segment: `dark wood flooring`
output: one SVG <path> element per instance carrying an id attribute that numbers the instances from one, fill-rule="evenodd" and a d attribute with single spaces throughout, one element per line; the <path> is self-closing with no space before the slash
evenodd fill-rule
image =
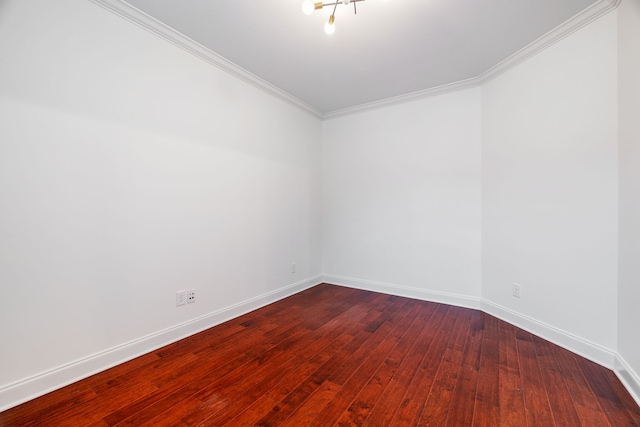
<path id="1" fill-rule="evenodd" d="M 640 426 L 640 410 L 613 372 L 494 317 L 474 310 L 329 285 L 320 285 L 1 413 L 0 426 L 200 426 L 318 426 L 349 425 L 390 426 Z"/>

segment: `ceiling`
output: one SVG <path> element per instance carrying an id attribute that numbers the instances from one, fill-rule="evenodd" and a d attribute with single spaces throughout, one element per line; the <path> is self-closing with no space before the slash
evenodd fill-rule
<path id="1" fill-rule="evenodd" d="M 125 0 L 131 5 L 324 114 L 465 80 L 475 78 L 595 3 L 599 0 L 368 0 L 357 3 L 357 16 L 353 12 L 353 5 L 338 5 L 336 13 L 336 32 L 331 35 L 325 34 L 323 27 L 333 9 L 328 7 L 309 16 L 303 14 L 301 8 L 302 0 Z"/>

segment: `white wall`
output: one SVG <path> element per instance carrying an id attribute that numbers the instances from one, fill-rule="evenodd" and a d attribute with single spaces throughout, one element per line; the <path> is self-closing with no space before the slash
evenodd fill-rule
<path id="1" fill-rule="evenodd" d="M 476 88 L 329 120 L 323 122 L 324 242 L 324 271 L 329 281 L 399 294 L 472 305 L 480 294 L 480 89 Z"/>
<path id="2" fill-rule="evenodd" d="M 640 39 L 640 0 L 624 0 L 618 10 L 619 28 L 619 95 L 620 187 L 620 231 L 618 315 L 618 352 L 624 365 L 618 368 L 623 371 L 623 378 L 634 392 L 637 399 L 640 403 L 640 342 L 638 330 L 640 323 L 640 264 L 639 260 L 640 250 L 640 81 L 640 50 L 638 46 Z"/>
<path id="3" fill-rule="evenodd" d="M 313 283 L 321 272 L 321 121 L 250 86 L 86 0 L 6 0 L 0 3 L 0 318 L 0 384 L 1 406 L 28 397 L 11 391 L 31 377 L 201 317 L 247 302 L 245 309 Z M 175 308 L 176 290 L 197 288 L 197 303 Z M 71 379 L 63 375 L 30 388 L 37 393 Z M 297 263 L 297 273 L 291 274 L 291 263 Z"/>
<path id="4" fill-rule="evenodd" d="M 616 349 L 617 283 L 617 179 L 617 53 L 616 13 L 610 13 L 486 84 L 482 87 L 482 297 L 501 313 L 513 313 L 548 331 L 559 330 L 572 338 L 568 345 L 583 354 L 591 344 L 612 356 Z M 512 297 L 513 282 L 522 284 L 521 299 Z"/>
<path id="5" fill-rule="evenodd" d="M 324 274 L 329 282 L 462 305 L 477 306 L 539 334 L 603 364 L 613 366 L 617 343 L 618 158 L 617 133 L 617 17 L 613 12 L 574 33 L 479 88 L 472 89 L 328 120 L 323 123 Z M 513 282 L 521 284 L 522 298 L 512 297 Z"/>

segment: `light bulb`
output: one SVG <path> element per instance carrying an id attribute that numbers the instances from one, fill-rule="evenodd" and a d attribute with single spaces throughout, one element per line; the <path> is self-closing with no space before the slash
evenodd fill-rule
<path id="1" fill-rule="evenodd" d="M 311 15 L 313 12 L 315 8 L 314 2 L 311 0 L 304 0 L 302 4 L 302 9 L 303 13 L 307 15 Z"/>
<path id="2" fill-rule="evenodd" d="M 327 34 L 331 35 L 332 34 L 335 32 L 335 28 L 334 21 L 335 20 L 334 15 L 331 15 L 328 22 L 326 23 L 325 24 L 324 29 L 326 33 Z"/>
<path id="3" fill-rule="evenodd" d="M 348 5 L 350 2 L 350 0 L 342 0 L 342 2 L 344 5 Z"/>

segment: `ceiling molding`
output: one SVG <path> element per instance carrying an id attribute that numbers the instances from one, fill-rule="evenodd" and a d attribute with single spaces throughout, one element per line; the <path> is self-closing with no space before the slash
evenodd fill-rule
<path id="1" fill-rule="evenodd" d="M 497 77 L 510 69 L 532 57 L 554 44 L 562 40 L 576 31 L 615 9 L 620 4 L 621 0 L 600 0 L 576 15 L 515 53 L 478 76 L 479 83 L 483 84 Z"/>
<path id="2" fill-rule="evenodd" d="M 248 84 L 265 92 L 318 118 L 323 118 L 322 112 L 266 81 L 242 68 L 179 32 L 122 0 L 88 0 L 93 3 L 121 17 L 145 30 L 192 54 L 197 57 L 243 81 Z"/>
<path id="3" fill-rule="evenodd" d="M 490 81 L 571 34 L 586 25 L 617 8 L 623 0 L 600 0 L 491 68 L 476 77 L 381 100 L 324 113 L 237 65 L 186 36 L 122 0 L 88 0 L 184 50 L 249 84 L 312 115 L 321 119 L 329 119 L 407 102 L 478 86 Z"/>
<path id="4" fill-rule="evenodd" d="M 532 57 L 554 44 L 560 41 L 574 32 L 618 7 L 622 0 L 600 0 L 515 53 L 476 77 L 432 88 L 390 98 L 330 112 L 324 114 L 323 118 L 328 119 L 364 111 L 442 94 L 481 85 L 497 77 L 510 69 Z"/>
<path id="5" fill-rule="evenodd" d="M 324 120 L 343 116 L 359 112 L 367 111 L 379 108 L 425 98 L 469 88 L 479 86 L 479 79 L 473 78 L 418 91 L 377 101 L 367 103 L 330 112 L 323 115 Z"/>

